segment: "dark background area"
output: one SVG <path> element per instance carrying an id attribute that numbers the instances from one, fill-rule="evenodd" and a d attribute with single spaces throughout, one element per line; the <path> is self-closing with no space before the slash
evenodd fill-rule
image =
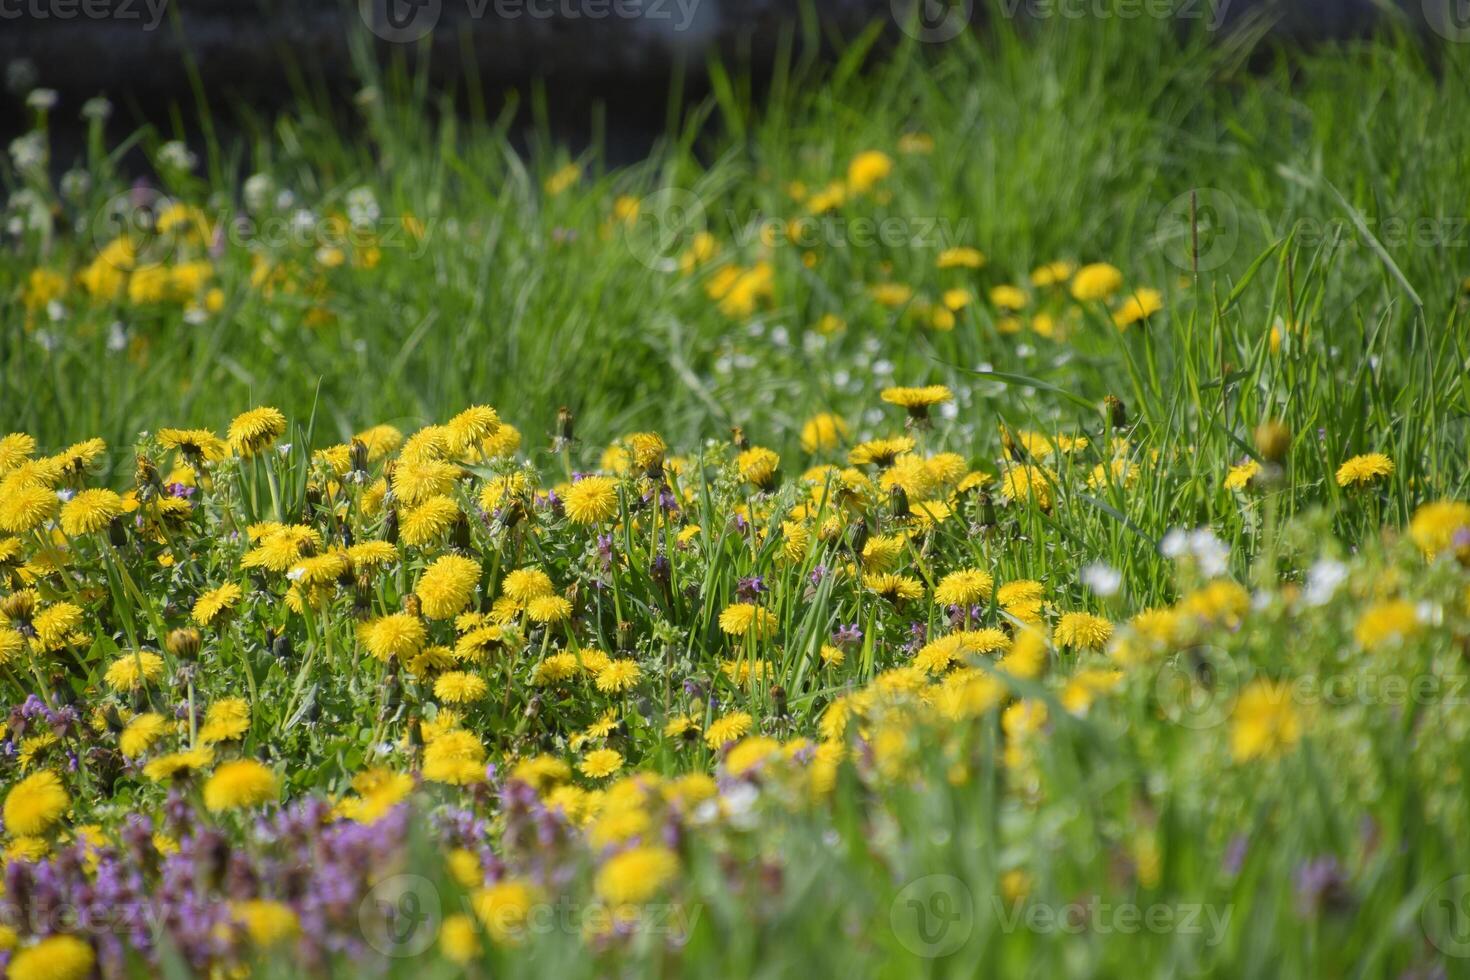
<path id="1" fill-rule="evenodd" d="M 11 76 L 15 62 L 28 62 L 33 85 L 57 90 L 61 99 L 51 121 L 54 165 L 65 168 L 80 149 L 84 129 L 77 115 L 86 99 L 104 93 L 116 107 L 109 129 L 115 136 L 149 122 L 171 137 L 180 122 L 189 134 L 199 116 L 196 92 L 205 93 L 211 118 L 226 137 L 244 114 L 267 116 L 308 94 L 323 104 L 342 104 L 358 90 L 362 60 L 426 70 L 437 88 L 461 105 L 471 90 L 494 112 L 507 92 L 535 85 L 545 92 L 551 134 L 577 148 L 591 137 L 594 104 L 602 115 L 607 154 L 614 162 L 636 158 L 663 129 L 671 101 L 687 103 L 707 93 L 705 67 L 713 56 L 750 70 L 757 79 L 788 43 L 820 58 L 876 24 L 881 43 L 902 38 L 904 26 L 938 43 L 952 8 L 937 0 L 0 0 L 0 68 Z M 1184 30 L 1194 20 L 1221 34 L 1247 29 L 1300 39 L 1346 38 L 1369 27 L 1383 11 L 1375 0 L 1135 0 L 1142 17 L 1172 10 Z M 1059 16 L 1084 16 L 1101 0 L 976 0 L 958 8 L 965 30 L 984 30 L 987 18 L 1006 15 L 1036 22 Z M 0 101 L 0 137 L 7 141 L 29 126 L 22 85 Z M 1397 0 L 1407 20 L 1425 29 L 1425 2 Z M 1468 0 L 1443 0 L 1450 25 L 1457 5 L 1470 7 Z M 1470 11 L 1461 11 L 1467 36 L 1470 40 Z"/>

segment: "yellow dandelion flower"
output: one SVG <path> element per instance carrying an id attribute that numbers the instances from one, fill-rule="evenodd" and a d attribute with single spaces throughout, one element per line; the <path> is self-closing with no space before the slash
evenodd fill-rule
<path id="1" fill-rule="evenodd" d="M 2 806 L 6 830 L 13 835 L 36 836 L 44 834 L 62 818 L 70 804 L 70 798 L 58 775 L 50 770 L 41 770 L 21 780 L 11 787 Z"/>
<path id="2" fill-rule="evenodd" d="M 248 759 L 222 763 L 206 782 L 204 789 L 205 806 L 212 812 L 234 809 L 254 807 L 274 800 L 278 792 L 278 783 L 274 772 L 262 763 Z"/>
<path id="3" fill-rule="evenodd" d="M 230 910 L 235 920 L 241 924 L 256 947 L 271 947 L 294 939 L 300 933 L 300 924 L 296 913 L 287 905 L 279 901 L 264 899 L 254 899 L 230 903 Z"/>
<path id="4" fill-rule="evenodd" d="M 847 187 L 852 193 L 859 194 L 869 191 L 878 183 L 888 177 L 892 170 L 893 162 L 887 154 L 877 150 L 867 150 L 856 155 L 849 163 L 847 175 Z"/>
<path id="5" fill-rule="evenodd" d="M 0 529 L 10 533 L 19 534 L 32 530 L 51 518 L 59 509 L 60 501 L 53 489 L 43 485 L 8 485 L 0 488 Z M 7 478 L 7 484 L 11 483 L 11 478 Z"/>
<path id="6" fill-rule="evenodd" d="M 395 658 L 404 663 L 420 651 L 427 642 L 427 631 L 419 619 L 407 613 L 400 612 L 380 617 L 365 624 L 359 628 L 359 638 L 370 654 L 378 660 L 385 662 Z"/>
<path id="7" fill-rule="evenodd" d="M 1369 453 L 1355 456 L 1343 462 L 1336 472 L 1336 482 L 1340 487 L 1363 486 L 1391 475 L 1394 471 L 1394 464 L 1388 455 L 1380 453 Z"/>
<path id="8" fill-rule="evenodd" d="M 598 779 L 603 778 L 619 770 L 623 764 L 623 756 L 615 750 L 603 748 L 587 753 L 578 767 L 581 772 L 591 778 Z"/>
<path id="9" fill-rule="evenodd" d="M 423 777 L 431 781 L 459 785 L 480 782 L 485 778 L 485 750 L 483 744 L 471 733 L 458 728 L 440 734 L 431 740 L 424 749 L 423 762 Z"/>
<path id="10" fill-rule="evenodd" d="M 1426 557 L 1432 559 L 1443 553 L 1454 553 L 1463 559 L 1470 558 L 1470 503 L 1446 500 L 1428 503 L 1420 506 L 1415 512 L 1410 523 L 1410 536 Z"/>
<path id="11" fill-rule="evenodd" d="M 708 747 L 716 750 L 731 742 L 738 740 L 750 732 L 753 725 L 753 718 L 748 712 L 738 711 L 723 716 L 710 723 L 705 734 L 705 740 Z"/>
<path id="12" fill-rule="evenodd" d="M 435 696 L 442 701 L 452 704 L 464 704 L 473 702 L 483 698 L 489 688 L 486 681 L 476 674 L 459 671 L 443 673 L 435 682 L 434 689 Z"/>
<path id="13" fill-rule="evenodd" d="M 8 974 L 11 980 L 84 980 L 92 974 L 96 957 L 90 944 L 76 936 L 57 934 L 43 939 L 33 945 L 17 951 L 9 963 Z"/>
<path id="14" fill-rule="evenodd" d="M 1256 479 L 1262 471 L 1261 464 L 1254 460 L 1248 460 L 1232 467 L 1228 472 L 1223 482 L 1225 488 L 1234 491 L 1243 491 L 1253 486 Z"/>
<path id="15" fill-rule="evenodd" d="M 564 597 L 553 595 L 546 595 L 535 598 L 526 604 L 526 615 L 533 623 L 548 624 L 564 622 L 571 617 L 572 609 L 571 603 Z"/>
<path id="16" fill-rule="evenodd" d="M 167 733 L 170 727 L 168 721 L 161 714 L 150 712 L 134 716 L 127 724 L 119 736 L 119 749 L 125 757 L 136 758 L 146 753 L 158 739 Z"/>
<path id="17" fill-rule="evenodd" d="M 121 692 L 137 690 L 145 684 L 153 682 L 161 677 L 164 664 L 162 658 L 156 653 L 144 651 L 123 654 L 110 665 L 104 675 L 104 682 L 114 690 Z"/>
<path id="18" fill-rule="evenodd" d="M 604 523 L 618 512 L 617 480 L 603 476 L 586 476 L 572 484 L 566 489 L 563 502 L 567 517 L 575 523 L 586 525 Z"/>
<path id="19" fill-rule="evenodd" d="M 248 702 L 243 698 L 234 697 L 221 699 L 212 704 L 206 713 L 204 721 L 199 730 L 199 741 L 203 744 L 208 745 L 236 740 L 243 737 L 250 727 L 250 714 Z"/>
<path id="20" fill-rule="evenodd" d="M 828 412 L 823 412 L 812 416 L 804 422 L 800 435 L 800 444 L 804 452 L 811 453 L 838 448 L 848 438 L 849 428 L 846 422 L 841 416 Z"/>
<path id="21" fill-rule="evenodd" d="M 124 502 L 118 494 L 109 489 L 91 489 L 78 492 L 61 508 L 60 519 L 61 528 L 67 535 L 76 536 L 101 531 L 124 511 Z"/>
<path id="22" fill-rule="evenodd" d="M 986 572 L 976 569 L 960 569 L 944 576 L 936 587 L 934 597 L 936 603 L 942 606 L 970 606 L 990 598 L 993 587 L 993 577 Z"/>
<path id="23" fill-rule="evenodd" d="M 206 746 L 160 756 L 149 762 L 144 768 L 144 775 L 151 780 L 161 782 L 185 775 L 189 772 L 207 767 L 213 762 L 214 756 L 212 749 Z"/>
<path id="24" fill-rule="evenodd" d="M 923 586 L 917 578 L 890 573 L 864 575 L 863 583 L 866 588 L 894 603 L 922 598 L 924 592 Z"/>
<path id="25" fill-rule="evenodd" d="M 736 465 L 741 477 L 762 490 L 769 489 L 773 482 L 780 463 L 780 456 L 771 450 L 761 447 L 753 447 L 742 452 L 737 456 Z"/>
<path id="26" fill-rule="evenodd" d="M 1363 612 L 1354 627 L 1354 636 L 1360 645 L 1368 649 L 1372 649 L 1409 638 L 1419 631 L 1422 625 L 1416 605 L 1406 600 L 1396 599 L 1377 603 Z"/>
<path id="27" fill-rule="evenodd" d="M 422 503 L 401 513 L 399 521 L 400 538 L 403 543 L 416 547 L 426 546 L 446 535 L 460 518 L 460 510 L 454 499 L 446 495 L 437 495 L 429 498 Z"/>
<path id="28" fill-rule="evenodd" d="M 462 912 L 446 916 L 441 925 L 438 938 L 440 951 L 446 959 L 462 967 L 466 966 L 481 955 L 481 947 L 473 920 Z"/>
<path id="29" fill-rule="evenodd" d="M 32 624 L 38 645 L 45 650 L 58 650 L 77 639 L 77 632 L 83 621 L 83 611 L 73 603 L 59 602 L 45 608 L 32 619 Z"/>
<path id="30" fill-rule="evenodd" d="M 1072 277 L 1076 267 L 1074 263 L 1064 260 L 1050 262 L 1033 270 L 1030 275 L 1030 280 L 1033 285 L 1042 288 L 1063 284 Z"/>
<path id="31" fill-rule="evenodd" d="M 1117 268 L 1107 263 L 1093 263 L 1078 269 L 1072 279 L 1071 290 L 1072 297 L 1080 302 L 1087 302 L 1108 299 L 1122 287 L 1122 274 Z"/>
<path id="32" fill-rule="evenodd" d="M 937 384 L 919 387 L 891 387 L 883 390 L 880 395 L 883 401 L 903 408 L 915 419 L 927 418 L 929 409 L 933 407 L 953 400 L 953 394 L 947 386 Z"/>
<path id="33" fill-rule="evenodd" d="M 280 411 L 272 407 L 259 407 L 237 416 L 230 424 L 227 435 L 231 449 L 238 455 L 247 457 L 255 455 L 267 448 L 285 432 L 286 419 Z"/>
<path id="34" fill-rule="evenodd" d="M 730 605 L 720 614 L 719 625 L 721 630 L 730 636 L 743 637 L 749 633 L 760 639 L 766 639 L 774 635 L 779 622 L 772 613 L 751 603 L 738 602 Z"/>
<path id="35" fill-rule="evenodd" d="M 603 693 L 616 694 L 625 692 L 635 687 L 641 677 L 641 670 L 637 663 L 630 659 L 616 659 L 609 662 L 596 674 L 595 687 Z"/>
<path id="36" fill-rule="evenodd" d="M 1158 290 L 1147 288 L 1136 289 L 1113 313 L 1112 318 L 1114 325 L 1121 329 L 1148 318 L 1163 309 L 1162 295 Z"/>
<path id="37" fill-rule="evenodd" d="M 978 269 L 983 267 L 987 260 L 985 255 L 979 250 L 972 247 L 958 246 L 941 250 L 936 260 L 936 267 L 940 269 L 964 268 L 971 269 Z"/>
<path id="38" fill-rule="evenodd" d="M 1232 711 L 1230 741 L 1232 754 L 1236 761 L 1242 762 L 1282 755 L 1298 742 L 1301 736 L 1301 719 L 1292 701 L 1291 687 L 1288 683 L 1259 680 L 1253 682 L 1242 691 Z"/>
<path id="39" fill-rule="evenodd" d="M 679 875 L 678 857 L 670 849 L 655 845 L 645 845 L 626 850 L 609 859 L 598 872 L 595 883 L 596 892 L 607 902 L 616 905 L 644 903 L 657 895 Z"/>
<path id="40" fill-rule="evenodd" d="M 522 605 L 538 597 L 554 594 L 554 586 L 548 575 L 538 568 L 524 568 L 512 571 L 506 575 L 501 585 L 501 592 Z"/>
<path id="41" fill-rule="evenodd" d="M 1053 636 L 1053 641 L 1057 646 L 1085 650 L 1101 650 L 1111 636 L 1114 628 L 1109 620 L 1088 613 L 1072 612 L 1063 615 L 1056 626 Z"/>
<path id="42" fill-rule="evenodd" d="M 536 885 L 526 879 L 507 877 L 476 892 L 471 898 L 471 908 L 492 939 L 500 945 L 515 945 L 523 941 L 527 934 L 532 910 L 542 899 L 542 893 Z"/>
<path id="43" fill-rule="evenodd" d="M 461 612 L 469 602 L 478 586 L 481 573 L 481 565 L 472 559 L 458 555 L 446 555 L 439 558 L 421 575 L 415 590 L 421 601 L 423 613 L 428 619 L 439 620 L 451 618 Z"/>

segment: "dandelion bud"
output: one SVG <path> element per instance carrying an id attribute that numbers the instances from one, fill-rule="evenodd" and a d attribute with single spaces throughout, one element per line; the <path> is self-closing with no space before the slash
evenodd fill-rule
<path id="1" fill-rule="evenodd" d="M 367 446 L 362 440 L 354 438 L 350 445 L 350 453 L 351 469 L 358 473 L 367 473 L 369 451 Z"/>
<path id="2" fill-rule="evenodd" d="M 141 498 L 149 499 L 157 493 L 161 486 L 156 466 L 153 461 L 143 454 L 138 454 L 135 459 L 135 483 Z"/>
<path id="3" fill-rule="evenodd" d="M 273 656 L 279 660 L 285 660 L 290 658 L 293 652 L 291 642 L 288 636 L 283 631 L 273 637 L 270 644 L 270 649 Z"/>
<path id="4" fill-rule="evenodd" d="M 0 613 L 7 619 L 28 624 L 35 611 L 36 595 L 33 591 L 26 590 L 9 594 L 0 600 Z"/>
<path id="5" fill-rule="evenodd" d="M 1008 428 L 1001 426 L 1000 435 L 1003 451 L 1008 458 L 1017 463 L 1025 463 L 1028 457 L 1026 449 L 1014 440 Z"/>
<path id="6" fill-rule="evenodd" d="M 567 406 L 563 406 L 558 409 L 557 424 L 557 438 L 564 445 L 572 443 L 574 439 L 574 417 L 572 412 Z"/>
<path id="7" fill-rule="evenodd" d="M 850 545 L 854 555 L 860 559 L 868 539 L 869 532 L 866 521 L 860 520 L 852 525 L 849 532 Z"/>
<path id="8" fill-rule="evenodd" d="M 993 498 L 988 492 L 982 491 L 979 498 L 979 522 L 981 527 L 985 529 L 994 528 L 997 524 L 997 514 Z"/>
<path id="9" fill-rule="evenodd" d="M 740 426 L 732 426 L 731 431 L 732 442 L 737 450 L 743 451 L 749 448 L 749 442 L 743 430 Z"/>
<path id="10" fill-rule="evenodd" d="M 627 652 L 633 650 L 633 623 L 626 621 L 618 621 L 616 628 L 616 635 L 617 649 L 623 652 Z"/>
<path id="11" fill-rule="evenodd" d="M 787 693 L 783 686 L 779 685 L 775 685 L 770 690 L 770 694 L 775 711 L 778 716 L 785 716 L 787 712 Z"/>
<path id="12" fill-rule="evenodd" d="M 1255 429 L 1254 438 L 1257 451 L 1266 460 L 1279 464 L 1285 459 L 1290 448 L 1292 437 L 1291 431 L 1283 421 L 1271 419 L 1263 422 Z"/>
<path id="13" fill-rule="evenodd" d="M 1107 395 L 1104 400 L 1104 406 L 1111 426 L 1115 429 L 1125 428 L 1127 424 L 1127 414 L 1125 405 L 1120 399 L 1112 395 Z"/>
<path id="14" fill-rule="evenodd" d="M 179 659 L 192 660 L 198 655 L 202 642 L 201 633 L 196 629 L 191 627 L 172 630 L 167 637 L 165 643 L 166 648 L 170 654 Z"/>
<path id="15" fill-rule="evenodd" d="M 890 501 L 892 508 L 893 516 L 900 519 L 910 516 L 910 509 L 908 497 L 906 492 L 901 486 L 893 486 L 890 492 Z"/>
<path id="16" fill-rule="evenodd" d="M 420 598 L 416 594 L 410 593 L 404 597 L 403 602 L 404 611 L 416 618 L 422 618 L 422 607 Z"/>

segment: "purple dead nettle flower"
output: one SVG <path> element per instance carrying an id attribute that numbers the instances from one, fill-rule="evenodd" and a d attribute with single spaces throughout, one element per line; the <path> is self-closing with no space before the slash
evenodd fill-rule
<path id="1" fill-rule="evenodd" d="M 809 580 L 812 586 L 819 586 L 829 573 L 829 569 L 822 563 L 815 565 L 809 574 Z"/>
<path id="2" fill-rule="evenodd" d="M 1222 870 L 1226 875 L 1233 877 L 1239 874 L 1249 850 L 1249 839 L 1244 835 L 1236 835 L 1230 840 L 1222 861 Z"/>
<path id="3" fill-rule="evenodd" d="M 847 625 L 839 625 L 832 635 L 832 641 L 834 645 L 841 646 L 860 643 L 863 638 L 863 632 L 857 623 Z"/>
<path id="4" fill-rule="evenodd" d="M 764 585 L 762 577 L 758 575 L 740 579 L 738 583 L 736 593 L 741 600 L 748 601 L 753 601 L 760 595 L 768 591 L 767 587 Z"/>
<path id="5" fill-rule="evenodd" d="M 1304 918 L 1315 918 L 1323 912 L 1341 911 L 1351 903 L 1351 895 L 1339 861 L 1335 856 L 1328 855 L 1306 861 L 1299 866 L 1295 874 L 1296 901 L 1298 914 Z"/>
<path id="6" fill-rule="evenodd" d="M 904 649 L 913 654 L 927 643 L 927 623 L 916 621 L 911 623 L 908 630 L 910 638 L 904 645 Z"/>
<path id="7" fill-rule="evenodd" d="M 185 499 L 192 497 L 196 491 L 196 488 L 177 482 L 173 482 L 166 485 L 165 490 L 171 497 Z"/>
<path id="8" fill-rule="evenodd" d="M 946 614 L 952 628 L 957 629 L 967 628 L 972 623 L 978 621 L 984 608 L 979 605 L 968 607 L 957 605 L 946 606 Z"/>

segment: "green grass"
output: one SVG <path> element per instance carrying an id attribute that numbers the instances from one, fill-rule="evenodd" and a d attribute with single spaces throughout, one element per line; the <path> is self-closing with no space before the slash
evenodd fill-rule
<path id="1" fill-rule="evenodd" d="M 811 495 L 798 474 L 845 453 L 800 448 L 802 422 L 821 410 L 843 414 L 856 438 L 904 433 L 993 477 L 1009 466 L 1002 439 L 1026 431 L 1087 437 L 1086 448 L 1048 460 L 1053 507 L 956 495 L 956 515 L 905 544 L 896 564 L 925 588 L 965 565 L 1046 584 L 1045 620 L 1084 608 L 1115 621 L 1192 596 L 1202 580 L 1159 550 L 1170 529 L 1210 526 L 1229 548 L 1228 575 L 1254 589 L 1255 606 L 1197 631 L 1082 713 L 1064 707 L 1069 677 L 1123 660 L 1058 648 L 1046 680 L 1007 680 L 1007 699 L 1046 706 L 1051 720 L 1026 766 L 1005 756 L 1021 740 L 993 709 L 949 726 L 867 716 L 863 747 L 818 806 L 799 772 L 771 771 L 758 811 L 683 833 L 679 911 L 699 916 L 681 953 L 644 934 L 591 957 L 560 930 L 485 957 L 490 975 L 792 975 L 813 968 L 865 975 L 1465 976 L 1425 909 L 1442 884 L 1466 872 L 1463 691 L 1417 701 L 1298 699 L 1305 738 L 1279 759 L 1232 761 L 1230 707 L 1254 679 L 1340 681 L 1359 691 L 1386 678 L 1459 680 L 1467 630 L 1464 568 L 1425 560 L 1399 537 L 1422 503 L 1470 496 L 1470 229 L 1465 202 L 1470 133 L 1462 118 L 1470 51 L 1394 34 L 1306 51 L 1186 34 L 1149 19 L 1058 20 L 1028 30 L 997 17 L 984 34 L 940 45 L 852 43 L 835 63 L 811 58 L 800 40 L 768 80 L 715 64 L 710 99 L 686 109 L 642 163 L 610 168 L 596 145 L 574 159 L 540 131 L 518 152 L 525 106 L 457 113 L 418 76 L 364 64 L 369 100 L 330 109 L 306 94 L 289 114 L 253 122 L 243 143 L 205 145 L 195 173 L 160 168 L 169 198 L 279 229 L 297 208 L 338 216 L 371 195 L 379 214 L 339 268 L 320 262 L 320 237 L 284 244 L 230 234 L 222 251 L 161 238 L 170 262 L 208 258 L 223 307 L 187 316 L 182 302 L 95 301 L 75 280 L 109 238 L 92 230 L 127 181 L 119 160 L 134 145 L 161 159 L 162 132 L 88 141 L 89 188 L 70 198 L 44 172 L 0 168 L 8 191 L 28 191 L 43 216 L 0 252 L 0 432 L 31 432 L 45 453 L 99 435 L 110 451 L 68 485 L 135 486 L 136 458 L 168 462 L 151 435 L 164 425 L 224 428 L 244 408 L 274 404 L 292 420 L 280 453 L 214 464 L 187 518 L 66 540 L 67 568 L 0 566 L 7 587 L 83 608 L 89 643 L 6 664 L 5 700 L 65 697 L 88 709 L 170 710 L 248 694 L 253 710 L 241 751 L 274 765 L 290 796 L 342 793 L 375 758 L 407 771 L 421 762 L 407 736 L 416 715 L 437 712 L 431 684 L 362 654 L 359 619 L 396 612 L 444 547 L 476 557 L 487 603 L 511 569 L 537 563 L 575 603 L 577 622 L 560 629 L 520 625 L 502 660 L 482 666 L 494 695 L 468 715 L 492 762 L 546 752 L 577 762 L 573 736 L 614 708 L 624 723 L 605 740 L 637 767 L 666 774 L 711 770 L 720 754 L 661 733 L 674 714 L 749 710 L 758 730 L 781 739 L 817 736 L 824 710 L 909 662 L 913 626 L 944 633 L 945 613 L 927 600 L 897 607 L 829 571 L 851 560 L 842 534 L 784 557 L 779 521 Z M 484 403 L 523 431 L 520 463 L 476 461 L 450 492 L 466 516 L 458 530 L 299 615 L 286 609 L 286 577 L 242 568 L 240 529 L 261 519 L 313 524 L 324 545 L 392 537 L 394 523 L 362 503 L 372 482 L 337 481 L 311 453 L 382 421 L 410 432 Z M 648 520 L 638 478 L 624 479 L 606 566 L 595 533 L 527 500 L 521 522 L 484 518 L 473 501 L 485 481 L 516 469 L 546 488 L 599 463 L 610 441 L 654 429 L 690 464 L 679 477 L 684 511 L 673 524 Z M 246 590 L 234 622 L 208 630 L 199 667 L 127 694 L 106 690 L 104 671 L 122 651 L 163 648 L 200 593 L 227 580 Z M 419 804 L 475 807 L 512 872 L 552 865 L 584 899 L 602 853 L 579 840 L 528 846 L 498 802 L 431 785 Z M 1113 262 L 1130 289 L 1160 289 L 1163 310 L 1120 331 L 1104 306 L 1028 285 L 1031 269 L 1057 259 Z M 973 905 L 959 951 L 926 959 L 900 923 L 917 878 L 952 874 Z M 636 658 L 645 677 L 627 696 L 531 685 L 528 670 L 549 651 L 595 646 Z M 867 149 L 890 155 L 893 173 L 822 219 L 812 249 L 761 234 L 804 215 L 789 185 L 820 191 Z M 1101 931 L 1107 911 L 1078 936 L 1010 918 L 1097 901 L 1199 916 L 1191 928 Z M 164 788 L 129 773 L 112 795 L 95 792 L 90 761 L 72 781 L 77 823 L 160 811 Z M 762 577 L 778 639 L 732 641 L 718 619 L 748 577 Z M 1363 611 L 1389 597 L 1425 605 L 1424 631 L 1381 647 L 1354 636 Z M 1294 433 L 1280 467 L 1244 493 L 1224 487 L 1230 466 L 1261 456 L 1253 430 L 1270 419 Z M 771 263 L 771 296 L 734 315 L 706 293 L 725 267 Z M 755 493 L 736 473 L 727 439 L 734 426 L 784 460 L 774 494 Z M 880 389 L 929 382 L 952 387 L 955 411 L 908 428 Z M 1010 332 L 988 290 L 1016 284 L 1067 333 Z M 1320 558 L 1349 559 L 1350 584 L 1322 606 L 1293 598 Z M 1343 893 L 1299 909 L 1301 868 L 1328 855 L 1340 862 Z M 1337 466 L 1367 451 L 1390 455 L 1395 472 L 1365 489 L 1339 487 Z M 416 825 L 410 863 L 455 902 L 434 832 Z M 860 494 L 875 535 L 911 528 L 882 489 Z M 837 669 L 817 660 L 836 626 L 858 622 L 866 637 Z M 925 308 L 955 287 L 974 294 L 949 331 L 931 329 Z M 240 173 L 264 173 L 292 202 L 247 209 Z M 57 316 L 25 300 L 36 268 L 63 276 Z M 721 244 L 717 258 L 686 275 L 677 260 L 700 228 Z M 1088 484 L 1120 438 L 1137 481 Z M 762 657 L 771 676 L 742 688 L 723 678 L 721 661 Z M 889 725 L 904 730 L 901 778 L 872 760 Z M 963 244 L 989 256 L 982 270 L 936 268 L 939 251 Z M 1117 596 L 1089 589 L 1082 570 L 1101 562 L 1122 574 Z M 1031 881 L 1026 904 L 1000 899 L 1002 875 L 1023 868 Z M 1205 718 L 1177 723 L 1179 687 L 1207 699 Z M 396 975 L 455 975 L 446 961 L 398 962 Z M 577 441 L 553 444 L 559 407 L 573 411 Z M 658 224 L 666 203 L 694 206 L 694 223 Z M 881 305 L 872 285 L 906 284 L 911 301 Z M 36 529 L 21 544 L 31 559 L 59 542 Z M 619 196 L 642 200 L 638 224 L 614 217 Z M 570 162 L 581 176 L 557 195 L 545 183 Z M 198 816 L 243 841 L 245 818 Z M 686 678 L 719 695 L 719 711 L 682 689 Z M 1104 397 L 1124 402 L 1127 424 L 1111 425 Z M 685 523 L 702 528 L 687 548 L 668 541 Z M 902 152 L 903 135 L 922 133 L 932 151 Z M 1018 625 L 988 602 L 985 625 Z M 816 329 L 827 314 L 847 324 L 830 337 Z"/>

